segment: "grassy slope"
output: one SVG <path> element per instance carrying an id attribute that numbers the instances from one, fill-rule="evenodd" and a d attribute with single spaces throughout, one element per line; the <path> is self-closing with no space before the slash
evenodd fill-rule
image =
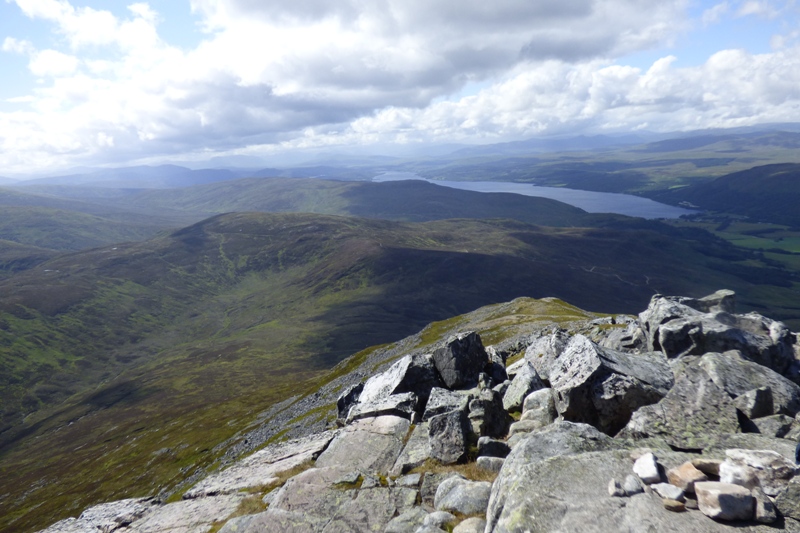
<path id="1" fill-rule="evenodd" d="M 250 422 L 256 413 L 296 392 L 341 359 L 368 346 L 396 340 L 428 324 L 484 305 L 523 296 L 555 296 L 585 308 L 613 312 L 638 311 L 655 291 L 699 296 L 723 286 L 737 290 L 748 304 L 753 286 L 737 273 L 718 269 L 731 263 L 725 248 L 645 230 L 544 228 L 508 221 L 457 220 L 412 224 L 319 215 L 245 213 L 216 217 L 162 238 L 62 256 L 0 282 L 0 369 L 5 427 L 0 458 L 0 527 L 30 529 L 76 512 L 91 502 L 168 490 L 198 467 L 208 466 L 221 453 L 213 448 Z M 795 293 L 771 283 L 785 283 L 781 274 L 758 286 Z M 40 406 L 49 407 L 29 415 L 21 426 L 19 416 Z"/>

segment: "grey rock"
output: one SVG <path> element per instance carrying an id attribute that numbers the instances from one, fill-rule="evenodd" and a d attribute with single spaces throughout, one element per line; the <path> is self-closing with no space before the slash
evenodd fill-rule
<path id="1" fill-rule="evenodd" d="M 766 495 L 760 487 L 754 487 L 751 492 L 756 501 L 755 508 L 755 520 L 760 523 L 769 524 L 776 522 L 778 518 L 775 506 L 769 496 Z"/>
<path id="2" fill-rule="evenodd" d="M 546 414 L 546 415 L 554 420 L 557 415 L 552 389 L 548 388 L 543 388 L 532 392 L 524 398 L 522 409 L 523 415 L 530 411 L 538 411 Z"/>
<path id="3" fill-rule="evenodd" d="M 684 491 L 678 487 L 668 483 L 655 483 L 650 486 L 650 488 L 663 499 L 668 499 L 681 502 L 685 501 Z"/>
<path id="4" fill-rule="evenodd" d="M 551 334 L 543 336 L 533 340 L 526 350 L 524 359 L 532 365 L 536 370 L 541 379 L 546 380 L 550 380 L 550 370 L 554 363 L 561 355 L 569 341 L 570 336 L 564 329 L 558 329 Z"/>
<path id="5" fill-rule="evenodd" d="M 453 514 L 445 511 L 438 510 L 431 513 L 424 519 L 423 526 L 428 526 L 440 529 L 455 523 L 457 519 Z"/>
<path id="6" fill-rule="evenodd" d="M 461 522 L 453 529 L 453 533 L 483 533 L 485 529 L 486 522 L 483 518 L 477 517 L 471 517 Z"/>
<path id="7" fill-rule="evenodd" d="M 434 508 L 435 495 L 440 483 L 453 474 L 443 473 L 436 474 L 428 472 L 424 474 L 419 492 L 422 505 L 432 509 Z"/>
<path id="8" fill-rule="evenodd" d="M 363 475 L 358 470 L 348 472 L 340 476 L 334 481 L 334 485 L 355 485 Z"/>
<path id="9" fill-rule="evenodd" d="M 754 517 L 755 509 L 755 500 L 749 490 L 738 485 L 718 482 L 700 482 L 695 485 L 695 490 L 700 511 L 707 516 L 719 520 L 731 521 L 736 520 L 750 520 Z"/>
<path id="10" fill-rule="evenodd" d="M 758 480 L 757 484 L 768 496 L 775 496 L 786 487 L 797 471 L 796 466 L 793 461 L 788 460 L 780 454 L 771 450 L 755 450 L 731 449 L 726 451 L 726 460 L 720 467 L 720 477 L 724 472 L 724 467 L 729 464 L 753 469 Z"/>
<path id="11" fill-rule="evenodd" d="M 509 428 L 509 436 L 512 437 L 517 434 L 522 433 L 529 433 L 542 427 L 538 421 L 534 420 L 520 420 L 520 421 L 512 423 Z"/>
<path id="12" fill-rule="evenodd" d="M 458 474 L 442 481 L 437 489 L 434 501 L 434 507 L 438 510 L 459 513 L 465 515 L 471 515 L 485 512 L 489 500 L 491 489 L 491 484 L 487 482 L 479 482 L 467 480 Z"/>
<path id="13" fill-rule="evenodd" d="M 250 528 L 252 522 L 256 519 L 256 515 L 246 515 L 233 518 L 227 521 L 223 527 L 219 531 L 219 533 L 242 533 L 246 531 Z"/>
<path id="14" fill-rule="evenodd" d="M 476 395 L 459 391 L 451 391 L 438 387 L 434 387 L 431 391 L 423 416 L 422 420 L 426 421 L 435 416 L 459 409 L 465 409 L 468 404 Z"/>
<path id="15" fill-rule="evenodd" d="M 423 525 L 418 528 L 415 532 L 416 533 L 441 533 L 446 531 L 442 529 L 434 526 L 429 526 Z"/>
<path id="16" fill-rule="evenodd" d="M 626 496 L 626 493 L 619 481 L 613 478 L 609 481 L 608 488 L 608 494 L 613 497 L 622 497 Z"/>
<path id="17" fill-rule="evenodd" d="M 485 389 L 480 392 L 478 397 L 470 401 L 469 406 L 469 419 L 471 420 L 473 429 L 476 434 L 482 436 L 499 437 L 503 437 L 507 434 L 511 418 L 508 413 L 504 408 L 502 399 L 498 392 L 489 389 Z"/>
<path id="18" fill-rule="evenodd" d="M 201 497 L 210 495 L 232 493 L 278 481 L 279 474 L 293 469 L 316 458 L 337 435 L 338 431 L 329 431 L 304 438 L 291 440 L 269 446 L 236 463 L 227 469 L 211 475 L 204 479 L 183 495 L 185 499 Z"/>
<path id="19" fill-rule="evenodd" d="M 800 477 L 794 477 L 789 483 L 777 496 L 774 501 L 775 506 L 781 515 L 791 518 L 795 520 L 800 520 Z"/>
<path id="20" fill-rule="evenodd" d="M 150 498 L 134 498 L 106 503 L 94 506 L 85 510 L 79 517 L 79 521 L 90 523 L 96 528 L 104 532 L 110 532 L 122 527 L 130 524 L 142 517 L 146 512 L 152 509 L 154 504 Z"/>
<path id="21" fill-rule="evenodd" d="M 735 404 L 737 409 L 750 419 L 754 419 L 771 415 L 775 412 L 773 401 L 772 392 L 770 387 L 760 387 L 746 392 L 735 398 Z"/>
<path id="22" fill-rule="evenodd" d="M 428 430 L 428 422 L 423 422 L 415 427 L 398 458 L 390 471 L 391 475 L 398 476 L 404 474 L 412 469 L 422 465 L 425 461 L 431 457 L 431 451 Z"/>
<path id="23" fill-rule="evenodd" d="M 506 369 L 507 374 L 509 377 L 509 386 L 510 384 L 510 380 L 513 379 L 520 370 L 526 363 L 526 359 L 521 359 L 507 366 Z"/>
<path id="24" fill-rule="evenodd" d="M 637 477 L 633 475 L 627 475 L 624 480 L 622 488 L 623 488 L 627 496 L 633 496 L 640 493 L 644 492 L 644 489 L 641 483 Z"/>
<path id="25" fill-rule="evenodd" d="M 735 313 L 736 305 L 736 301 L 735 292 L 730 290 L 722 289 L 712 294 L 702 298 L 696 299 L 685 297 L 680 297 L 680 302 L 694 309 L 704 313 L 717 312 Z"/>
<path id="26" fill-rule="evenodd" d="M 364 418 L 372 418 L 387 415 L 397 416 L 411 420 L 412 416 L 417 408 L 418 401 L 417 396 L 413 393 L 409 392 L 407 393 L 393 394 L 383 398 L 357 403 L 350 408 L 346 420 L 348 424 L 356 420 Z"/>
<path id="27" fill-rule="evenodd" d="M 393 416 L 380 416 L 382 417 L 360 419 L 342 429 L 330 443 L 328 447 L 319 457 L 316 463 L 317 467 L 335 467 L 348 471 L 356 470 L 386 473 L 393 467 L 403 447 L 403 443 L 411 425 L 408 420 Z"/>
<path id="28" fill-rule="evenodd" d="M 782 438 L 789 434 L 789 433 L 796 425 L 795 419 L 781 414 L 751 420 L 761 434 L 778 438 Z"/>
<path id="29" fill-rule="evenodd" d="M 444 464 L 454 464 L 466 455 L 471 428 L 467 415 L 464 411 L 458 410 L 432 417 L 429 421 L 429 439 L 431 451 L 431 457 Z"/>
<path id="30" fill-rule="evenodd" d="M 361 490 L 375 488 L 381 486 L 381 482 L 379 477 L 375 475 L 371 474 L 364 474 L 362 484 L 360 488 Z"/>
<path id="31" fill-rule="evenodd" d="M 647 340 L 645 335 L 636 321 L 623 328 L 615 328 L 605 332 L 603 337 L 598 343 L 601 347 L 608 348 L 620 351 L 637 352 L 645 351 Z"/>
<path id="32" fill-rule="evenodd" d="M 694 364 L 686 367 L 676 378 L 675 385 L 663 399 L 656 404 L 643 407 L 633 414 L 630 421 L 619 436 L 635 438 L 660 437 L 672 446 L 685 449 L 701 449 L 707 446 L 717 433 L 735 433 L 740 429 L 736 409 L 730 396 L 717 386 L 703 369 Z"/>
<path id="33" fill-rule="evenodd" d="M 353 385 L 344 390 L 337 400 L 337 410 L 338 418 L 345 419 L 351 407 L 357 403 L 360 395 L 364 387 L 364 383 L 360 383 Z"/>
<path id="34" fill-rule="evenodd" d="M 501 354 L 492 346 L 488 346 L 486 350 L 489 360 L 485 369 L 485 371 L 489 376 L 494 385 L 502 384 L 509 379 L 505 366 L 505 361 Z"/>
<path id="35" fill-rule="evenodd" d="M 659 466 L 656 458 L 653 453 L 646 453 L 640 457 L 634 462 L 633 471 L 644 483 L 649 484 L 661 482 L 661 476 Z"/>
<path id="36" fill-rule="evenodd" d="M 478 455 L 481 456 L 504 458 L 509 454 L 510 449 L 507 443 L 501 440 L 493 439 L 489 437 L 480 437 L 478 440 Z"/>
<path id="37" fill-rule="evenodd" d="M 493 387 L 493 391 L 494 390 L 500 394 L 501 396 L 504 395 L 510 386 L 511 381 L 507 379 L 507 380 Z"/>
<path id="38" fill-rule="evenodd" d="M 658 402 L 664 397 L 673 385 L 672 372 L 665 358 L 657 353 L 633 354 L 602 348 L 581 335 L 576 335 L 570 341 L 558 361 L 551 370 L 550 381 L 556 396 L 556 409 L 564 419 L 591 424 L 610 434 L 614 434 L 624 427 L 633 412 L 640 407 Z"/>
<path id="39" fill-rule="evenodd" d="M 545 386 L 535 369 L 530 363 L 526 361 L 512 381 L 502 400 L 502 405 L 505 410 L 511 412 L 517 412 L 522 410 L 523 403 L 525 399 L 531 392 L 545 388 Z"/>
<path id="40" fill-rule="evenodd" d="M 392 395 L 406 393 L 414 393 L 422 406 L 426 403 L 433 387 L 441 387 L 442 383 L 434 365 L 431 354 L 411 354 L 403 357 L 383 373 L 373 376 L 365 383 L 364 388 L 359 397 L 359 403 L 367 403 L 382 399 Z"/>
<path id="41" fill-rule="evenodd" d="M 506 460 L 502 458 L 494 457 L 479 456 L 476 461 L 477 467 L 490 472 L 499 472 L 503 465 Z"/>
<path id="42" fill-rule="evenodd" d="M 403 476 L 399 478 L 395 482 L 397 486 L 406 487 L 413 487 L 411 488 L 419 487 L 422 477 L 421 473 L 417 473 L 413 474 L 408 474 Z"/>
<path id="43" fill-rule="evenodd" d="M 424 520 L 428 515 L 426 511 L 420 507 L 413 507 L 389 521 L 383 533 L 414 533 L 422 524 Z"/>
<path id="44" fill-rule="evenodd" d="M 126 531 L 141 533 L 163 533 L 177 531 L 207 531 L 216 522 L 224 522 L 239 506 L 247 494 L 227 494 L 180 501 L 160 506 L 154 506 L 139 519 L 132 523 Z"/>
<path id="45" fill-rule="evenodd" d="M 445 345 L 435 350 L 433 356 L 434 363 L 446 387 L 452 389 L 475 387 L 478 381 L 478 376 L 483 370 L 489 359 L 478 334 L 473 332 L 459 334 L 448 339 Z"/>
<path id="46" fill-rule="evenodd" d="M 699 365 L 704 368 L 713 381 L 733 398 L 749 393 L 754 389 L 769 388 L 772 396 L 773 411 L 765 414 L 785 414 L 793 417 L 800 409 L 800 387 L 774 370 L 748 360 L 738 351 L 729 351 L 724 353 L 707 353 L 700 358 Z M 758 418 L 757 413 L 751 418 Z"/>

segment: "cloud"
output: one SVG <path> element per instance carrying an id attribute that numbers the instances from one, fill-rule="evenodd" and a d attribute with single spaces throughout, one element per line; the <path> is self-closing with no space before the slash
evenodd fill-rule
<path id="1" fill-rule="evenodd" d="M 729 2 L 725 1 L 705 10 L 702 14 L 701 19 L 703 25 L 707 26 L 716 23 L 726 14 L 730 11 L 730 6 Z"/>

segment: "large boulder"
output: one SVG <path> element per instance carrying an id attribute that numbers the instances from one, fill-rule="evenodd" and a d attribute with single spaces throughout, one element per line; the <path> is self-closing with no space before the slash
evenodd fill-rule
<path id="1" fill-rule="evenodd" d="M 431 391 L 430 395 L 423 414 L 422 420 L 427 421 L 434 416 L 452 411 L 458 409 L 466 410 L 468 403 L 476 396 L 472 393 L 468 393 L 464 391 L 451 391 L 447 389 L 439 387 L 434 387 Z"/>
<path id="2" fill-rule="evenodd" d="M 491 492 L 491 483 L 471 481 L 460 475 L 455 475 L 441 482 L 435 494 L 434 505 L 436 510 L 457 513 L 464 515 L 484 514 L 486 510 Z"/>
<path id="3" fill-rule="evenodd" d="M 406 393 L 414 393 L 423 407 L 427 401 L 432 387 L 443 386 L 433 362 L 432 356 L 428 354 L 411 354 L 403 357 L 392 365 L 389 369 L 368 379 L 363 388 L 358 398 L 358 403 L 367 403 L 386 398 L 391 395 Z"/>
<path id="4" fill-rule="evenodd" d="M 512 419 L 504 408 L 502 399 L 499 393 L 491 389 L 484 389 L 479 393 L 478 397 L 469 402 L 469 418 L 472 424 L 472 428 L 474 433 L 480 436 L 499 437 L 503 437 L 508 433 L 508 429 Z"/>
<path id="5" fill-rule="evenodd" d="M 545 388 L 545 386 L 533 365 L 526 361 L 517 373 L 503 396 L 502 403 L 504 409 L 510 412 L 518 412 L 522 410 L 522 406 L 525 399 L 531 392 Z"/>
<path id="6" fill-rule="evenodd" d="M 655 403 L 662 399 L 673 385 L 673 376 L 667 360 L 660 354 L 655 353 L 633 354 L 602 348 L 582 335 L 575 335 L 550 371 L 550 382 L 555 393 L 556 409 L 564 419 L 593 425 L 612 435 L 625 426 L 633 412 L 643 406 Z"/>
<path id="7" fill-rule="evenodd" d="M 390 471 L 390 475 L 398 476 L 404 474 L 412 469 L 422 465 L 431 455 L 431 451 L 429 439 L 429 430 L 427 422 L 423 422 L 415 427 L 394 465 Z"/>
<path id="8" fill-rule="evenodd" d="M 685 449 L 703 449 L 716 433 L 735 433 L 739 431 L 739 422 L 734 402 L 726 392 L 715 383 L 704 369 L 696 363 L 685 366 L 676 377 L 675 384 L 663 399 L 656 404 L 643 407 L 635 412 L 619 436 L 636 438 L 661 437 L 674 447 Z"/>
<path id="9" fill-rule="evenodd" d="M 356 420 L 364 418 L 373 418 L 379 416 L 390 415 L 397 416 L 411 420 L 417 408 L 418 402 L 417 396 L 413 393 L 407 392 L 408 393 L 393 394 L 386 397 L 364 402 L 360 402 L 352 406 L 347 415 L 346 421 L 348 424 Z"/>
<path id="10" fill-rule="evenodd" d="M 431 457 L 444 464 L 452 464 L 461 460 L 467 453 L 471 429 L 469 419 L 466 412 L 461 410 L 456 410 L 447 413 L 434 416 L 428 421 L 429 427 L 429 438 L 431 453 Z"/>
<path id="11" fill-rule="evenodd" d="M 490 360 L 485 350 L 480 337 L 476 332 L 468 332 L 449 337 L 445 344 L 434 351 L 433 358 L 434 364 L 447 388 L 454 389 L 474 387 L 478 382 L 479 375 Z"/>
<path id="12" fill-rule="evenodd" d="M 539 337 L 533 340 L 526 350 L 524 359 L 534 367 L 541 379 L 549 380 L 550 369 L 563 352 L 570 340 L 570 335 L 564 330 L 559 328 L 550 334 Z"/>
<path id="13" fill-rule="evenodd" d="M 348 470 L 373 471 L 386 473 L 393 467 L 403 448 L 404 442 L 410 428 L 410 423 L 407 419 L 394 416 L 382 416 L 374 418 L 368 418 L 357 420 L 340 431 L 327 448 L 318 458 L 316 464 L 319 468 L 328 467 L 336 467 Z"/>

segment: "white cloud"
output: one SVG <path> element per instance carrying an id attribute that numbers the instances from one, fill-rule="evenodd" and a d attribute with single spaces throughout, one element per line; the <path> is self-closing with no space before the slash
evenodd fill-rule
<path id="1" fill-rule="evenodd" d="M 705 10 L 702 15 L 701 18 L 703 25 L 707 26 L 718 22 L 730 10 L 730 6 L 729 2 L 726 1 L 719 3 L 710 8 Z"/>
<path id="2" fill-rule="evenodd" d="M 60 52 L 55 50 L 44 50 L 33 53 L 29 65 L 29 69 L 34 75 L 42 77 L 53 76 L 63 76 L 71 74 L 77 70 L 79 62 L 77 58 Z"/>

